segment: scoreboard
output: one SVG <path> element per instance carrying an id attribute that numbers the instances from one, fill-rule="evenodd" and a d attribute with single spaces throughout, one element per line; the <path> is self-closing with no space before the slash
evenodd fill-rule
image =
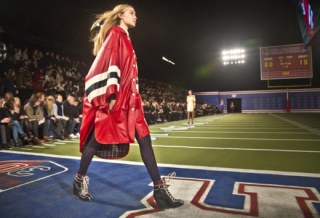
<path id="1" fill-rule="evenodd" d="M 309 47 L 304 44 L 298 44 L 294 45 L 279 46 L 265 47 L 260 47 L 261 80 L 291 79 L 302 78 L 313 78 L 312 59 L 312 52 L 311 47 Z"/>

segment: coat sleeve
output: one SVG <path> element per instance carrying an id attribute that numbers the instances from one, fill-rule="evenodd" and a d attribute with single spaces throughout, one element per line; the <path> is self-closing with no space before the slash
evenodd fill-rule
<path id="1" fill-rule="evenodd" d="M 108 104 L 107 100 L 111 94 L 115 94 L 117 96 L 120 87 L 120 83 L 121 73 L 119 67 L 119 34 L 111 30 L 101 48 L 87 76 L 85 80 L 85 91 L 89 102 L 95 109 L 99 109 L 108 110 Z"/>
<path id="2" fill-rule="evenodd" d="M 32 107 L 26 104 L 24 107 L 24 111 L 25 111 L 27 116 L 28 116 L 29 119 L 37 119 L 38 118 L 37 115 L 34 115 L 33 110 L 34 109 L 30 108 Z"/>

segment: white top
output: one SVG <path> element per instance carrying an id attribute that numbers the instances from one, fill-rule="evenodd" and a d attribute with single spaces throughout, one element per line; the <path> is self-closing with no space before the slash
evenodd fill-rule
<path id="1" fill-rule="evenodd" d="M 193 111 L 196 104 L 196 102 L 195 95 L 188 95 L 187 98 L 187 110 L 188 112 L 192 112 Z"/>

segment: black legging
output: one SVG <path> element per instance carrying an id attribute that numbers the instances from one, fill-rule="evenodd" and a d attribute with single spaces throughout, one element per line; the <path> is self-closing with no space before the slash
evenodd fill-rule
<path id="1" fill-rule="evenodd" d="M 48 136 L 49 125 L 48 120 L 45 120 L 44 123 L 43 123 L 40 125 L 39 126 L 38 121 L 31 121 L 32 123 L 32 131 L 35 137 L 39 138 L 39 134 L 38 132 L 39 128 L 43 127 L 41 128 L 43 128 L 43 136 Z"/>
<path id="2" fill-rule="evenodd" d="M 1 123 L 0 128 L 1 144 L 4 145 L 6 145 L 8 141 L 8 135 L 7 137 L 8 133 L 7 135 L 8 128 L 7 130 L 8 126 L 4 124 L 2 124 Z"/>
<path id="3" fill-rule="evenodd" d="M 149 134 L 146 136 L 142 138 L 140 138 L 136 130 L 135 136 L 138 142 L 142 159 L 153 182 L 156 182 L 161 180 L 155 157 L 151 143 L 151 138 Z M 89 166 L 93 157 L 96 153 L 98 149 L 101 144 L 97 142 L 94 136 L 94 129 L 90 137 L 88 142 L 82 153 L 79 170 L 78 169 L 78 174 L 82 175 L 86 175 Z"/>

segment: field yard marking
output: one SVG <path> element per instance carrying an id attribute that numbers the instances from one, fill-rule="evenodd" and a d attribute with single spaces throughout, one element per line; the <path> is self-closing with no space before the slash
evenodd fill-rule
<path id="1" fill-rule="evenodd" d="M 40 146 L 33 146 L 31 147 L 38 148 L 42 148 L 42 149 L 46 147 Z"/>
<path id="2" fill-rule="evenodd" d="M 151 137 L 156 136 L 169 136 L 169 133 L 162 134 L 158 134 L 150 133 Z"/>
<path id="3" fill-rule="evenodd" d="M 42 143 L 42 145 L 47 146 L 51 147 L 50 146 L 52 147 L 57 145 L 53 144 Z"/>
<path id="4" fill-rule="evenodd" d="M 19 150 L 32 150 L 34 149 L 28 148 L 19 148 Z"/>
<path id="5" fill-rule="evenodd" d="M 56 143 L 64 143 L 62 144 L 71 143 L 76 143 L 80 141 L 72 141 L 62 140 Z"/>
<path id="6" fill-rule="evenodd" d="M 194 128 L 196 126 L 170 126 L 168 127 L 160 128 L 160 130 L 169 131 L 184 130 L 186 130 L 190 128 Z"/>
<path id="7" fill-rule="evenodd" d="M 320 173 L 315 173 L 293 172 L 283 171 L 261 170 L 247 169 L 231 168 L 215 167 L 203 166 L 181 165 L 176 164 L 172 164 L 158 163 L 157 165 L 160 167 L 181 168 L 182 169 L 197 169 L 202 170 L 219 171 L 234 172 L 247 173 L 264 174 L 281 175 L 294 176 L 311 177 L 320 178 Z M 82 158 L 80 157 L 49 154 L 38 153 L 32 152 L 10 151 L 1 150 L 0 153 L 10 153 L 15 154 L 30 155 L 44 157 L 50 157 L 64 159 L 68 159 L 79 160 Z M 145 166 L 144 165 L 144 163 L 140 162 L 133 161 L 119 160 L 114 159 L 112 160 L 96 158 L 92 160 L 98 162 L 115 163 L 129 165 Z"/>
<path id="8" fill-rule="evenodd" d="M 200 122 L 202 123 L 198 122 L 194 122 L 193 124 L 183 123 L 183 125 L 203 125 L 209 123 L 207 122 Z"/>
<path id="9" fill-rule="evenodd" d="M 314 128 L 310 127 L 300 123 L 293 121 L 290 120 L 276 115 L 274 114 L 269 114 L 269 115 L 277 118 L 291 124 L 296 126 L 300 128 L 308 131 L 317 135 L 320 135 L 320 130 L 318 130 Z"/>
<path id="10" fill-rule="evenodd" d="M 184 131 L 176 131 L 174 132 L 185 133 L 212 133 L 210 134 L 216 133 L 220 133 L 224 134 L 227 133 L 231 133 L 248 134 L 257 134 L 255 133 L 262 134 L 309 134 L 307 135 L 312 134 L 314 133 L 306 132 L 233 132 L 217 131 L 186 131 L 188 132 Z M 152 134 L 150 135 L 155 135 L 153 134 Z M 161 135 L 160 133 L 159 135 Z"/>
<path id="11" fill-rule="evenodd" d="M 236 127 L 227 127 L 211 126 L 197 126 L 198 129 L 214 129 L 212 130 L 217 129 L 302 129 L 297 127 L 285 128 L 274 128 L 270 127 L 262 128 L 256 128 L 252 127 L 250 128 L 244 127 L 246 128 Z M 165 127 L 161 128 L 159 129 L 168 129 Z M 210 127 L 217 127 L 215 128 L 208 128 Z M 186 126 L 185 128 L 187 128 Z"/>
<path id="12" fill-rule="evenodd" d="M 216 127 L 214 129 L 218 128 L 221 129 L 239 129 L 239 127 L 221 127 L 217 125 L 213 126 L 208 125 L 202 126 L 203 125 L 199 126 L 190 126 L 192 125 L 188 126 L 186 125 L 184 126 L 177 126 L 175 127 L 185 128 L 183 129 L 188 128 L 194 128 L 207 129 L 212 127 Z M 302 129 L 297 127 L 284 128 L 282 127 L 276 128 L 264 127 L 266 128 L 260 127 L 244 127 L 242 128 L 241 126 L 241 129 Z M 158 129 L 167 129 L 173 126 L 169 126 L 167 127 L 163 127 Z"/>
<path id="13" fill-rule="evenodd" d="M 236 148 L 218 147 L 202 147 L 188 146 L 184 146 L 158 145 L 154 145 L 153 143 L 152 147 L 169 148 L 180 148 L 191 149 L 195 149 L 214 150 L 227 150 L 246 151 L 261 151 L 280 152 L 284 152 L 303 153 L 320 153 L 320 151 L 302 150 L 290 150 L 272 149 L 263 149 L 245 148 Z M 140 146 L 137 144 L 130 144 L 133 146 Z"/>
<path id="14" fill-rule="evenodd" d="M 320 142 L 320 139 L 279 139 L 261 138 L 236 138 L 218 137 L 196 137 L 178 136 L 169 136 L 171 137 L 166 137 L 166 139 L 180 138 L 183 139 L 212 139 L 229 140 L 245 140 L 266 141 L 309 141 Z M 158 137 L 161 138 L 161 137 L 162 136 Z"/>
<path id="15" fill-rule="evenodd" d="M 248 124 L 234 123 L 227 124 L 223 123 L 224 124 L 216 123 L 213 125 L 204 125 L 207 126 L 222 126 L 229 127 L 231 124 L 235 126 L 260 126 L 264 127 L 262 126 L 267 126 L 271 127 L 275 126 L 279 127 L 283 126 L 288 127 L 293 126 L 289 124 L 275 125 L 277 124 L 257 124 L 257 125 L 253 123 L 252 124 Z"/>

